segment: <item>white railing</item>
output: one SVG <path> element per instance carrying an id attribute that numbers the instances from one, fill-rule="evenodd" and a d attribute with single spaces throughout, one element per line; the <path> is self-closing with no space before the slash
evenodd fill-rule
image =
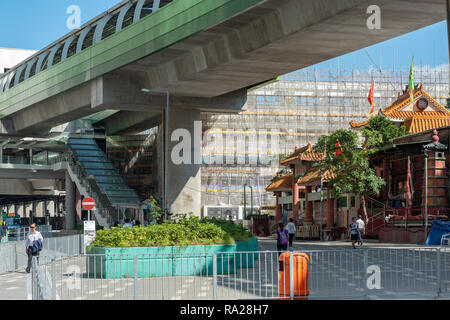
<path id="1" fill-rule="evenodd" d="M 302 259 L 296 252 L 286 252 L 279 256 L 280 252 L 270 251 L 219 252 L 214 254 L 118 254 L 106 256 L 102 254 L 90 254 L 53 260 L 49 263 L 40 265 L 42 273 L 49 276 L 47 283 L 51 283 L 52 299 L 77 300 L 121 299 L 140 300 L 176 300 L 185 299 L 194 300 L 277 299 L 283 297 L 287 299 L 299 298 L 316 299 L 398 299 L 404 297 L 430 299 L 450 297 L 450 251 L 440 248 L 410 248 L 406 249 L 348 249 L 303 251 Z"/>

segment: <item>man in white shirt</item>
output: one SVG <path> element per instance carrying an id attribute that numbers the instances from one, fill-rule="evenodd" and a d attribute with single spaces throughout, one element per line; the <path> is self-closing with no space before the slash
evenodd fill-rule
<path id="1" fill-rule="evenodd" d="M 31 273 L 30 272 L 32 265 L 32 259 L 33 255 L 39 257 L 39 252 L 33 253 L 32 248 L 35 242 L 35 241 L 40 240 L 42 243 L 43 239 L 43 238 L 40 232 L 36 230 L 36 224 L 34 223 L 33 222 L 30 226 L 30 230 L 27 235 L 25 247 L 28 258 L 28 262 L 26 270 L 27 273 Z"/>
<path id="2" fill-rule="evenodd" d="M 362 235 L 365 234 L 365 224 L 361 217 L 362 216 L 358 216 L 358 220 L 356 222 L 358 225 L 359 232 L 358 235 L 358 243 L 359 245 L 363 245 Z"/>
<path id="3" fill-rule="evenodd" d="M 292 218 L 291 219 L 290 217 L 289 222 L 286 227 L 286 228 L 288 231 L 289 247 L 292 247 L 294 238 L 296 232 L 296 228 Z"/>

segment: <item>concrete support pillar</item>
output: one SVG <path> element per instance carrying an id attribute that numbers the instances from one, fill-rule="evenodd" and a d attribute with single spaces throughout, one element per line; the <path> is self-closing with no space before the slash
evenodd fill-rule
<path id="1" fill-rule="evenodd" d="M 327 229 L 330 230 L 334 225 L 334 201 L 335 200 L 331 199 L 330 191 L 330 187 L 327 187 Z"/>
<path id="2" fill-rule="evenodd" d="M 72 181 L 68 172 L 66 172 L 65 183 L 65 192 L 66 190 L 65 205 L 66 212 L 65 219 L 65 229 L 68 230 L 74 229 L 75 227 L 76 208 L 75 207 L 76 189 L 75 185 Z"/>
<path id="3" fill-rule="evenodd" d="M 276 192 L 276 214 L 275 219 L 276 217 L 276 223 L 278 224 L 282 219 L 282 206 L 283 205 L 279 204 L 279 197 L 281 197 L 281 192 Z"/>
<path id="4" fill-rule="evenodd" d="M 31 207 L 30 222 L 31 223 L 33 223 L 35 219 L 36 216 L 37 218 L 37 203 L 36 201 L 32 201 Z"/>
<path id="5" fill-rule="evenodd" d="M 299 212 L 299 187 L 297 183 L 297 181 L 295 177 L 295 168 L 293 172 L 292 190 L 293 200 L 292 207 L 293 217 L 294 221 L 298 220 Z"/>
<path id="6" fill-rule="evenodd" d="M 167 202 L 170 213 L 174 214 L 191 212 L 195 215 L 200 216 L 201 212 L 201 137 L 202 135 L 200 117 L 200 112 L 196 110 L 185 110 L 179 111 L 171 111 L 169 117 L 168 171 Z M 162 167 L 164 169 L 164 162 Z"/>
<path id="7" fill-rule="evenodd" d="M 77 188 L 76 191 L 76 216 L 77 220 L 82 220 L 82 197 Z"/>
<path id="8" fill-rule="evenodd" d="M 305 195 L 305 214 L 304 223 L 305 225 L 309 225 L 312 224 L 312 204 L 308 199 L 309 192 L 310 194 L 312 190 L 312 187 L 310 186 L 306 186 Z"/>

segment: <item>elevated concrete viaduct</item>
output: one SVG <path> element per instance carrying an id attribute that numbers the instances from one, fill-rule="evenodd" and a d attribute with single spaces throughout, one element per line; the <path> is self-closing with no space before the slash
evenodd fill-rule
<path id="1" fill-rule="evenodd" d="M 292 71 L 378 43 L 444 20 L 446 16 L 446 0 L 184 0 L 175 1 L 100 41 L 95 36 L 92 44 L 70 56 L 62 54 L 60 61 L 23 80 L 15 80 L 14 72 L 21 77 L 21 72 L 39 61 L 46 52 L 57 52 L 56 46 L 61 46 L 86 36 L 87 25 L 57 41 L 12 70 L 0 79 L 0 95 L 1 133 L 42 134 L 56 125 L 97 113 L 113 110 L 120 111 L 109 115 L 98 122 L 107 128 L 109 133 L 118 134 L 138 131 L 158 124 L 165 105 L 165 96 L 141 92 L 145 89 L 171 92 L 170 104 L 169 131 L 182 127 L 193 133 L 193 120 L 200 120 L 200 112 L 239 112 L 245 104 L 247 88 Z M 172 211 L 192 212 L 199 214 L 200 207 L 195 199 L 200 197 L 199 165 L 189 164 L 178 166 L 171 163 L 169 167 L 170 202 Z M 380 7 L 381 29 L 368 29 L 367 21 L 372 13 L 367 13 L 368 6 Z M 98 28 L 105 16 L 94 19 L 89 28 Z M 124 11 L 125 1 L 109 14 Z M 138 3 L 150 4 L 150 0 L 139 0 Z M 171 143 L 168 150 L 170 154 L 175 143 Z"/>

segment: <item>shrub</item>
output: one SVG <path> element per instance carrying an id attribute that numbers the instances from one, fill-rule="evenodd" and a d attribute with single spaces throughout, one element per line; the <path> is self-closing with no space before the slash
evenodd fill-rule
<path id="1" fill-rule="evenodd" d="M 235 241 L 247 241 L 254 236 L 253 235 L 253 234 L 249 232 L 243 227 L 222 219 L 212 219 L 207 217 L 202 219 L 202 223 L 210 223 L 215 225 L 219 227 L 224 231 L 228 234 L 227 235 Z"/>
<path id="2" fill-rule="evenodd" d="M 90 248 L 95 246 L 108 247 L 137 247 L 160 246 L 176 246 L 199 245 L 232 244 L 238 241 L 246 241 L 254 236 L 241 226 L 236 225 L 225 220 L 220 220 L 205 218 L 200 220 L 197 216 L 190 216 L 189 218 L 183 217 L 176 223 L 166 221 L 161 225 L 136 226 L 132 228 L 126 227 L 125 228 L 115 227 L 108 229 L 99 230 L 96 234 L 96 238 L 91 244 Z"/>
<path id="3" fill-rule="evenodd" d="M 159 246 L 175 246 L 198 245 L 228 244 L 234 242 L 225 231 L 215 224 L 199 220 L 198 217 L 191 217 L 185 218 L 176 223 L 169 222 L 165 221 L 162 225 L 136 226 L 132 228 L 127 227 L 123 228 L 115 227 L 108 229 L 99 230 L 94 241 L 92 242 L 91 247 L 95 246 L 110 247 L 136 247 Z"/>

